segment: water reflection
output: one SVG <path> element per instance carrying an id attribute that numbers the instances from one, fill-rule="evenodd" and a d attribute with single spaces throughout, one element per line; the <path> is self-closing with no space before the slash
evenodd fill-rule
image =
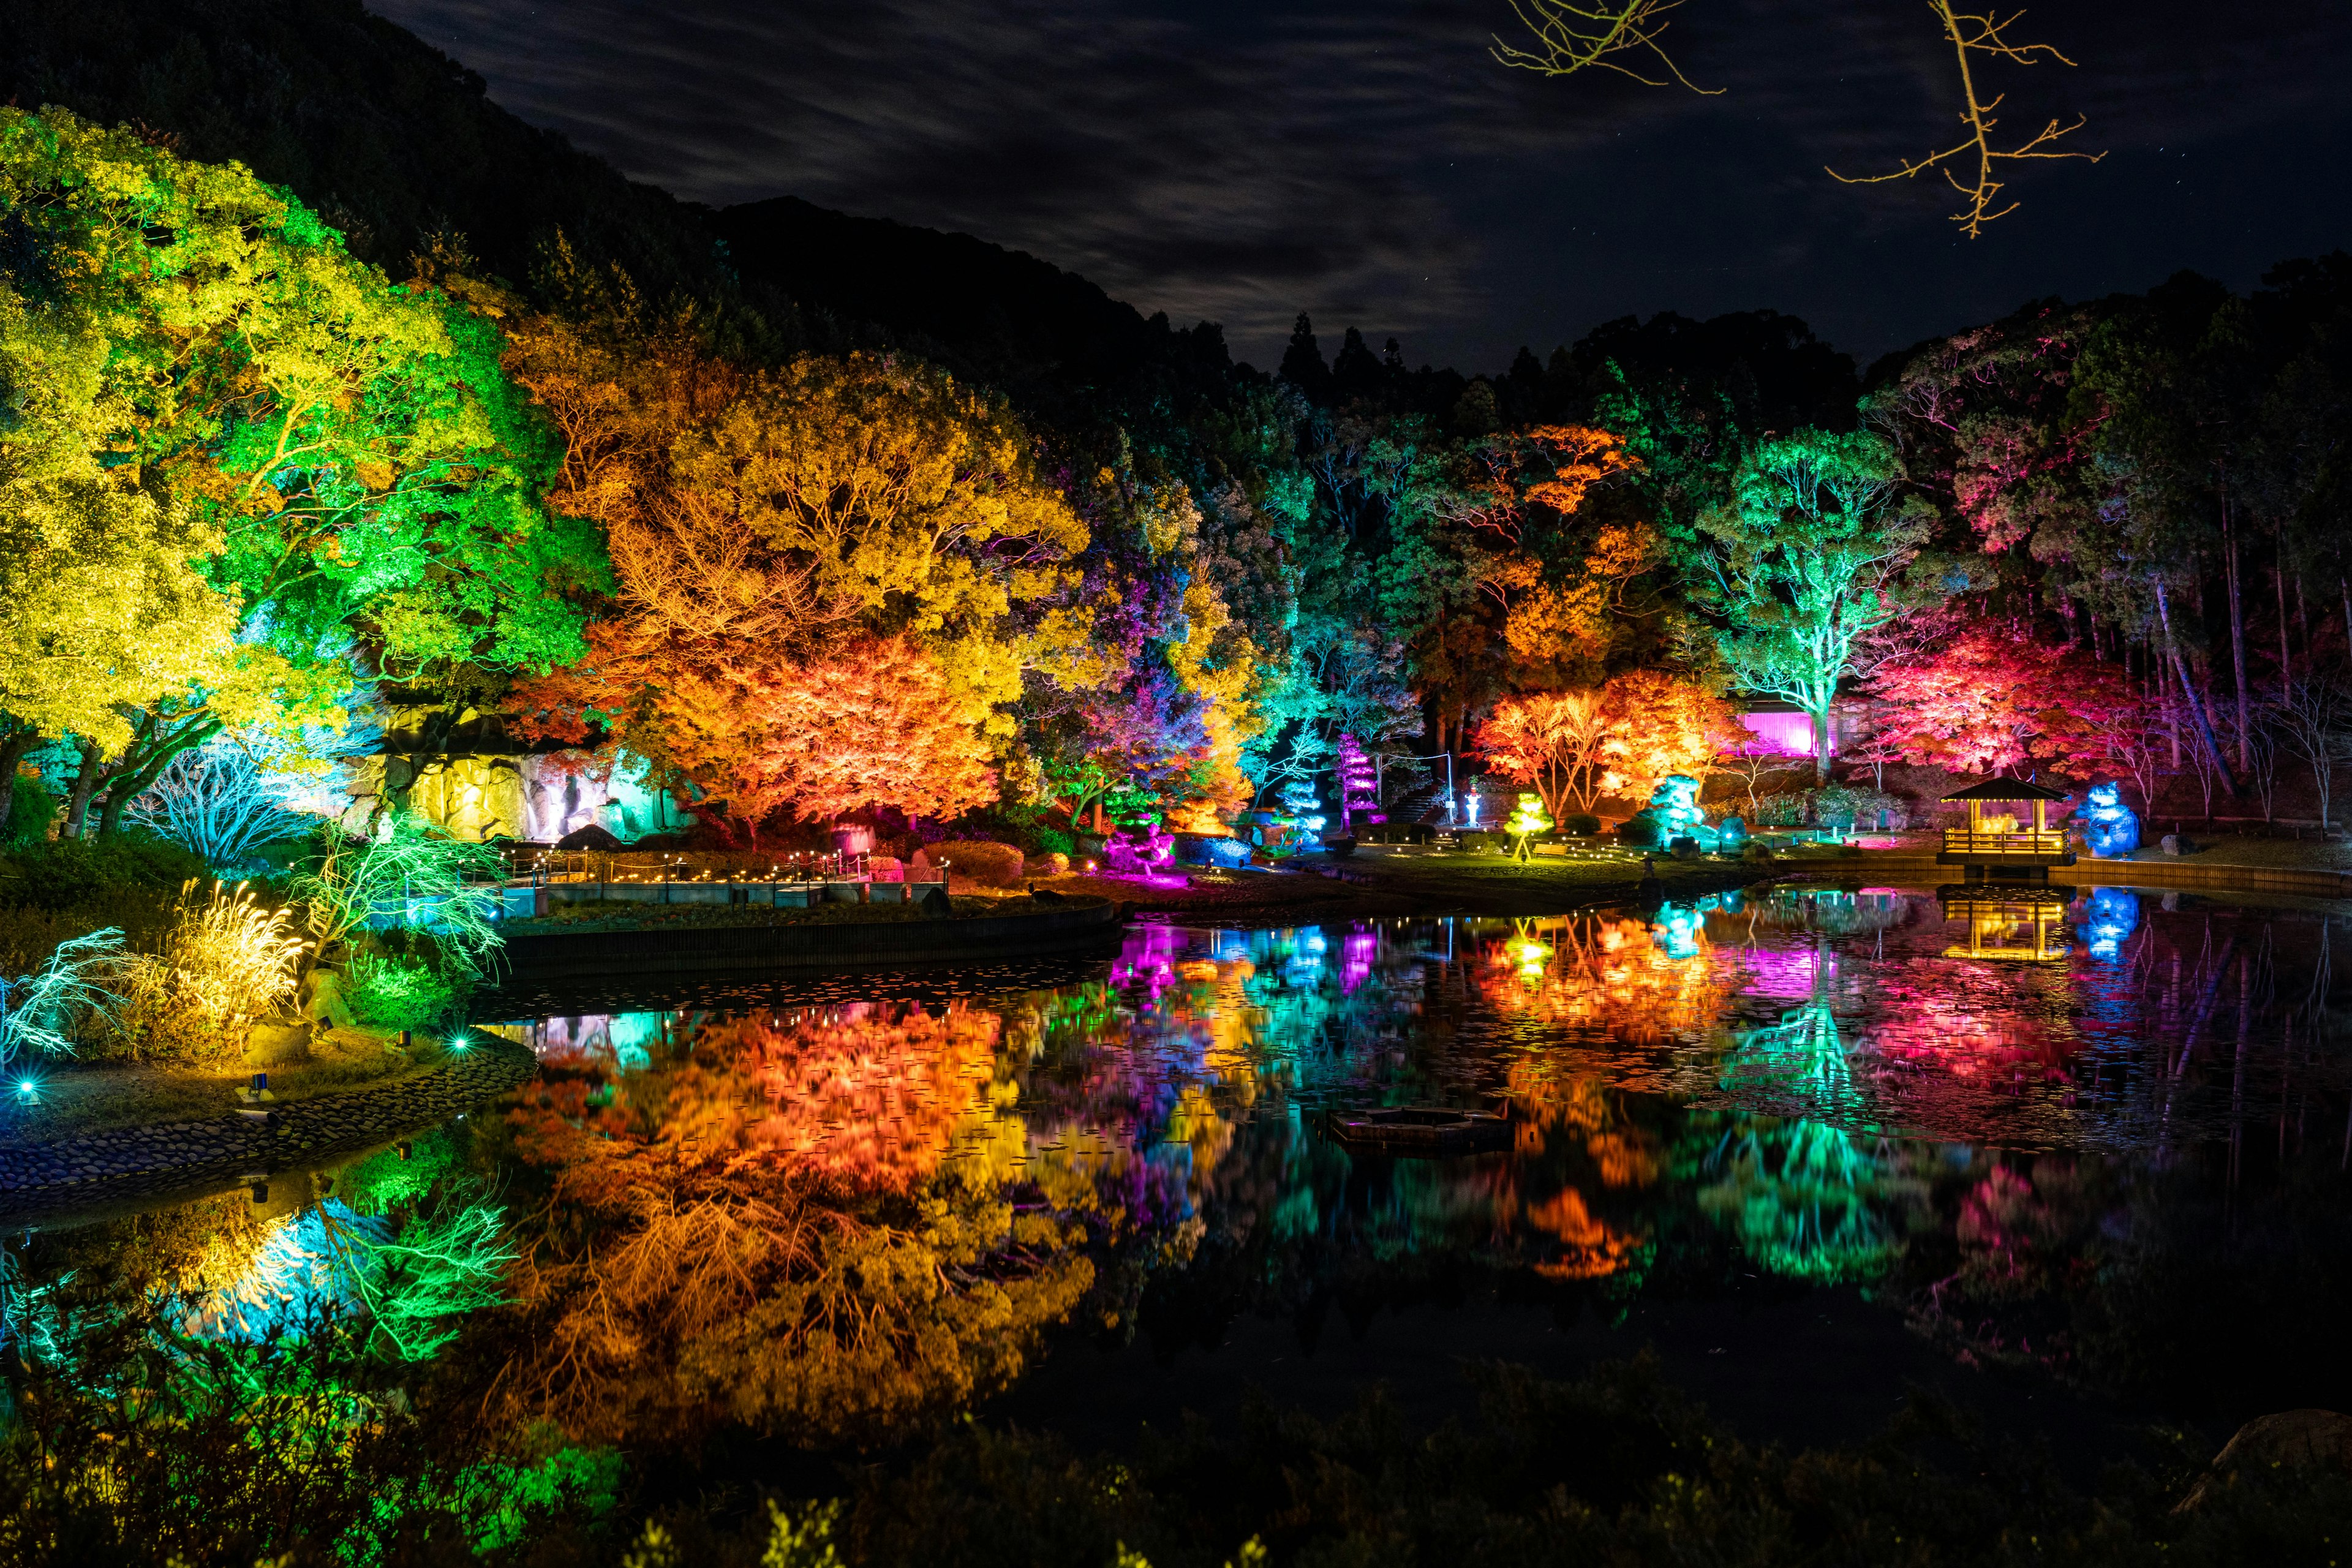
<path id="1" fill-rule="evenodd" d="M 1400 921 L 1248 931 L 1137 926 L 1116 960 L 552 997 L 483 1025 L 530 1046 L 543 1071 L 504 1106 L 358 1163 L 142 1219 L 36 1237 L 0 1253 L 0 1336 L 57 1354 L 71 1337 L 66 1283 L 110 1277 L 189 1298 L 182 1332 L 238 1345 L 341 1317 L 379 1361 L 427 1359 L 460 1330 L 478 1336 L 478 1409 L 509 1425 L 550 1420 L 577 1441 L 665 1444 L 733 1424 L 825 1442 L 880 1440 L 1013 1384 L 1057 1329 L 1207 1338 L 1236 1310 L 1291 1310 L 1482 1277 L 1618 1311 L 1636 1297 L 1859 1282 L 1959 1359 L 2037 1366 L 2116 1388 L 2212 1371 L 2242 1397 L 2273 1377 L 2278 1407 L 2352 1398 L 2332 1305 L 2352 1283 L 2343 1169 L 2352 1159 L 2352 1106 L 2327 920 L 2103 889 L 2028 909 L 2021 933 L 2043 957 L 1994 952 L 2021 929 L 1926 891 L 1804 889 L 1524 921 Z M 1499 1109 L 1513 1124 L 1509 1149 L 1445 1160 L 1387 1158 L 1325 1137 L 1327 1111 L 1370 1103 Z M 2209 1323 L 2251 1311 L 2265 1331 L 2217 1348 Z"/>
<path id="2" fill-rule="evenodd" d="M 541 1017 L 518 1026 L 550 1068 L 542 1104 L 583 1125 L 746 1163 L 776 1163 L 851 1192 L 911 1194 L 947 1179 L 1147 1247 L 1156 1267 L 1186 1262 L 1206 1231 L 1226 1245 L 1307 1246 L 1381 1261 L 1463 1251 L 1555 1279 L 1638 1281 L 1660 1250 L 1701 1235 L 1781 1278 L 1829 1282 L 1881 1275 L 1920 1225 L 1919 1196 L 1951 1169 L 2009 1170 L 1978 1181 L 2031 1182 L 1983 1151 L 2094 1151 L 2150 1161 L 2217 1141 L 2238 1153 L 2255 1118 L 2276 1123 L 2278 1152 L 2342 1114 L 2345 1058 L 2335 1043 L 2326 921 L 2220 907 L 2167 910 L 2132 892 L 2103 888 L 2079 899 L 1943 899 L 1916 891 L 1800 889 L 1658 909 L 1517 921 L 1404 921 L 1257 931 L 1138 927 L 1109 970 L 1073 983 L 946 997 L 814 1003 L 781 992 L 766 1006 Z M 1430 1163 L 1348 1154 L 1320 1135 L 1326 1109 L 1366 1102 L 1505 1107 L 1517 1126 L 1510 1153 Z M 1958 1245 L 1974 1247 L 2000 1226 L 1953 1217 Z M 2005 1187 L 1966 1212 L 2006 1212 Z M 2039 961 L 2017 962 L 2018 932 Z"/>

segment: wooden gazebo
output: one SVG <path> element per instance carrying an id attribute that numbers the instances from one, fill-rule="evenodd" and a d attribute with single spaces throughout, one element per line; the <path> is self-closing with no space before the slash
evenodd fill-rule
<path id="1" fill-rule="evenodd" d="M 2069 800 L 2069 795 L 2028 781 L 1996 778 L 1945 796 L 1945 801 L 1967 805 L 1968 825 L 1945 830 L 1937 864 L 1962 867 L 1967 882 L 1995 880 L 2044 884 L 2051 868 L 2074 865 L 2075 858 L 2066 844 L 2063 833 L 2049 826 L 2048 806 Z M 2018 811 L 1996 809 L 2002 806 L 2031 808 L 2021 822 Z"/>

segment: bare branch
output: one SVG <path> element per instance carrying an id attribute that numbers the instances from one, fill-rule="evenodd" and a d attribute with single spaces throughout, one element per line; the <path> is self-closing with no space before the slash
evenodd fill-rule
<path id="1" fill-rule="evenodd" d="M 1994 177 L 1996 165 L 2011 161 L 2078 159 L 2096 163 L 2106 154 L 2047 149 L 2085 123 L 2083 117 L 2063 127 L 2054 117 L 2031 140 L 2005 152 L 1993 146 L 1993 132 L 1999 122 L 1993 112 L 2004 100 L 2005 94 L 1981 100 L 1974 78 L 1971 53 L 2030 67 L 2046 58 L 2071 68 L 2074 63 L 2052 46 L 2038 44 L 2011 45 L 2001 35 L 2022 17 L 2022 10 L 2000 20 L 1993 14 L 1957 14 L 1950 0 L 1928 0 L 1956 53 L 1964 102 L 1960 118 L 1970 132 L 1963 141 L 1879 176 L 1850 177 L 1824 169 L 1841 183 L 1864 184 L 1910 178 L 1933 167 L 1967 200 L 1967 206 L 1951 217 L 1971 239 L 1980 237 L 1984 225 L 2016 209 L 2018 202 L 1995 206 L 2004 184 Z M 1976 163 L 1972 180 L 1964 180 L 1951 166 L 1957 162 L 1964 170 L 1971 153 Z"/>
<path id="2" fill-rule="evenodd" d="M 1657 42 L 1668 25 L 1661 18 L 1682 0 L 1603 0 L 1592 5 L 1579 5 L 1570 0 L 1510 0 L 1514 11 L 1537 41 L 1534 50 L 1514 47 L 1495 37 L 1491 54 L 1505 66 L 1533 70 L 1550 77 L 1566 76 L 1591 65 L 1617 72 L 1648 86 L 1667 86 L 1667 77 L 1697 93 L 1713 97 L 1725 89 L 1700 89 L 1688 80 Z M 1648 50 L 1667 75 L 1652 77 L 1608 57 L 1629 51 Z"/>

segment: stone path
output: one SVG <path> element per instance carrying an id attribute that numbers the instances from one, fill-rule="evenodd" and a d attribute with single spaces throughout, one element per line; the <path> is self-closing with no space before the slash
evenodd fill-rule
<path id="1" fill-rule="evenodd" d="M 466 1057 L 400 1082 L 274 1105 L 269 1120 L 233 1112 L 211 1119 L 109 1130 L 30 1146 L 0 1148 L 0 1213 L 13 1222 L 51 1209 L 124 1200 L 210 1183 L 226 1185 L 246 1175 L 310 1164 L 337 1151 L 362 1149 L 437 1123 L 530 1079 L 539 1067 L 526 1047 L 495 1037 L 478 1036 Z"/>

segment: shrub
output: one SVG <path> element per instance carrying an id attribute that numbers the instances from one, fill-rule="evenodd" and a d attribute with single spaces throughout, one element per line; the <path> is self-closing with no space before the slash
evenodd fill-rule
<path id="1" fill-rule="evenodd" d="M 1066 858 L 1076 853 L 1076 838 L 1072 832 L 1055 828 L 1045 828 L 1036 831 L 1035 837 L 1039 852 L 1045 854 L 1058 854 Z"/>
<path id="2" fill-rule="evenodd" d="M 501 897 L 496 883 L 506 875 L 503 857 L 488 846 L 456 839 L 412 813 L 392 819 L 377 838 L 358 845 L 334 844 L 316 869 L 295 878 L 294 895 L 306 905 L 310 928 L 322 953 L 339 943 L 352 943 L 373 929 L 430 931 L 444 955 L 473 974 L 482 972 L 503 942 L 493 922 Z"/>
<path id="3" fill-rule="evenodd" d="M 929 847 L 918 858 L 933 866 L 944 864 L 954 873 L 982 886 L 1009 888 L 1020 885 L 1024 875 L 1024 858 L 1018 848 L 1011 845 L 972 840 L 941 842 Z"/>
<path id="4" fill-rule="evenodd" d="M 58 804 L 57 797 L 47 791 L 38 779 L 20 773 L 12 780 L 12 805 L 5 832 L 0 832 L 0 848 L 43 842 Z"/>
<path id="5" fill-rule="evenodd" d="M 140 1056 L 216 1059 L 242 1053 L 246 1026 L 288 1008 L 295 995 L 297 965 L 307 945 L 296 933 L 289 910 L 259 905 L 247 883 L 229 890 L 215 881 L 208 900 L 196 902 L 193 880 L 184 887 L 174 923 L 163 941 L 161 955 L 139 964 L 129 979 L 126 1026 Z"/>
<path id="6" fill-rule="evenodd" d="M 1067 874 L 1070 867 L 1070 857 L 1065 852 L 1048 852 L 1028 858 L 1024 865 L 1024 875 L 1030 877 L 1059 877 Z"/>
<path id="7" fill-rule="evenodd" d="M 443 973 L 422 956 L 362 952 L 353 955 L 342 976 L 341 993 L 355 1020 L 365 1026 L 391 1030 L 431 1030 L 449 1022 L 468 989 L 463 983 Z"/>
<path id="8" fill-rule="evenodd" d="M 84 934 L 58 943 L 42 966 L 12 980 L 0 979 L 0 1068 L 26 1053 L 53 1057 L 73 1055 L 78 1041 L 116 1034 L 121 1023 L 121 988 L 131 965 L 139 962 L 123 952 L 121 931 L 110 929 Z"/>
<path id="9" fill-rule="evenodd" d="M 1640 813 L 1630 818 L 1617 828 L 1617 834 L 1622 843 L 1632 847 L 1654 847 L 1660 843 L 1660 829 L 1656 819 L 1644 813 Z"/>
<path id="10" fill-rule="evenodd" d="M 1562 816 L 1559 830 L 1565 835 L 1589 837 L 1601 833 L 1601 821 L 1597 816 L 1579 813 Z"/>
<path id="11" fill-rule="evenodd" d="M 275 779 L 262 769 L 242 746 L 223 742 L 181 753 L 173 759 L 149 789 L 131 803 L 125 819 L 201 855 L 215 868 L 242 868 L 267 845 L 303 835 L 310 819 L 285 808 Z"/>
<path id="12" fill-rule="evenodd" d="M 184 847 L 140 830 L 96 839 L 64 839 L 28 844 L 7 856 L 5 868 L 0 868 L 0 900 L 50 910 L 65 910 L 106 900 L 130 888 L 161 894 L 209 874 L 203 858 Z"/>

